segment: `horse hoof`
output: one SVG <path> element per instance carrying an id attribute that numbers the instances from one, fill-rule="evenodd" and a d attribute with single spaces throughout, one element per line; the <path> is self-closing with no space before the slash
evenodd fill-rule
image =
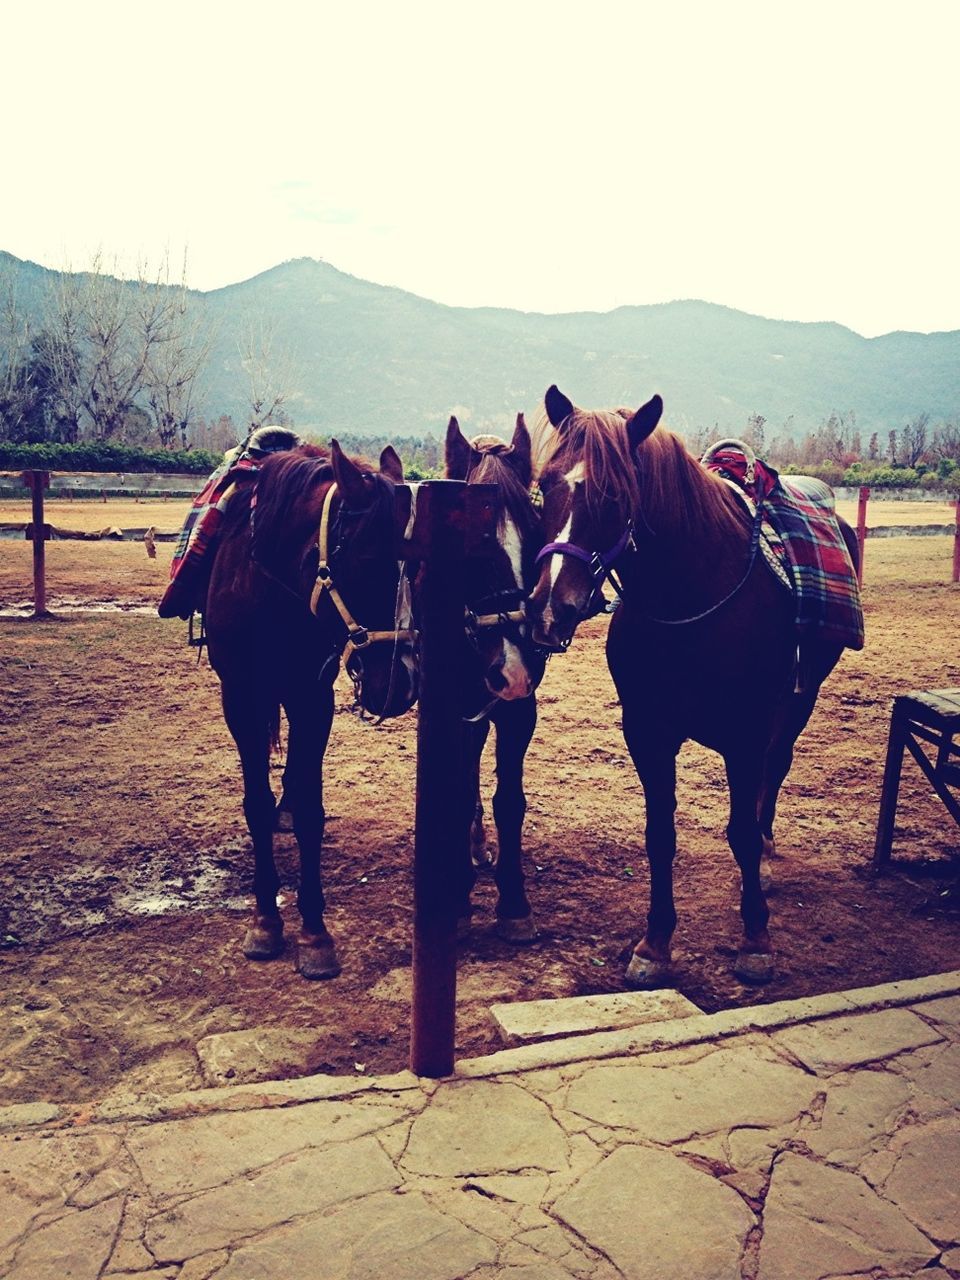
<path id="1" fill-rule="evenodd" d="M 519 918 L 497 918 L 496 930 L 499 937 L 514 944 L 526 944 L 534 942 L 539 935 L 532 913 Z"/>
<path id="2" fill-rule="evenodd" d="M 297 969 L 304 978 L 311 980 L 324 980 L 334 978 L 340 974 L 341 969 L 333 942 L 328 938 L 321 941 L 314 941 L 307 939 L 301 939 L 298 944 L 297 953 Z"/>
<path id="3" fill-rule="evenodd" d="M 735 976 L 744 982 L 752 984 L 764 984 L 770 981 L 774 975 L 774 965 L 773 956 L 769 953 L 745 952 L 741 951 L 738 955 L 733 970 Z"/>
<path id="4" fill-rule="evenodd" d="M 774 886 L 774 878 L 770 867 L 762 863 L 759 872 L 759 881 L 761 890 L 765 895 L 771 892 Z"/>
<path id="5" fill-rule="evenodd" d="M 248 929 L 243 942 L 243 953 L 246 958 L 254 960 L 270 960 L 280 955 L 284 948 L 282 920 L 274 920 L 264 917 L 256 917 L 253 925 Z"/>
<path id="6" fill-rule="evenodd" d="M 625 979 L 629 986 L 640 989 L 646 989 L 669 984 L 673 977 L 673 970 L 671 962 L 654 959 L 634 953 L 631 958 L 625 973 Z"/>

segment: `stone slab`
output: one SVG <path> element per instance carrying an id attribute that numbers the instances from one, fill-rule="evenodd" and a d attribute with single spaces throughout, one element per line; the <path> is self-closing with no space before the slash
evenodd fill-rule
<path id="1" fill-rule="evenodd" d="M 829 1074 L 867 1063 L 887 1059 L 905 1051 L 938 1042 L 942 1037 L 913 1013 L 904 1008 L 890 1008 L 874 1012 L 866 1012 L 850 1017 L 838 1017 L 785 1029 L 774 1034 L 773 1041 L 818 1074 Z"/>
<path id="2" fill-rule="evenodd" d="M 509 1046 L 558 1037 L 666 1021 L 702 1014 L 701 1009 L 676 991 L 665 989 L 648 992 L 625 992 L 576 997 L 498 1004 L 491 1006 L 490 1015 L 504 1043 Z"/>
<path id="3" fill-rule="evenodd" d="M 557 1200 L 553 1211 L 587 1243 L 603 1252 L 626 1280 L 662 1280 L 666 1277 L 694 1277 L 698 1280 L 739 1280 L 741 1254 L 755 1219 L 738 1193 L 673 1154 L 649 1148 L 629 1146 L 618 1149 L 580 1179 L 577 1185 Z"/>
<path id="4" fill-rule="evenodd" d="M 953 1245 L 960 1241 L 960 1132 L 920 1132 L 901 1151 L 895 1167 L 883 1187 L 883 1195 L 897 1204 L 908 1217 L 928 1235 L 942 1245 Z"/>
<path id="5" fill-rule="evenodd" d="M 776 1161 L 764 1211 L 764 1228 L 756 1280 L 821 1280 L 825 1277 L 873 1274 L 880 1268 L 886 1275 L 911 1274 L 936 1257 L 938 1250 L 897 1207 L 881 1197 L 858 1176 L 787 1152 Z"/>
<path id="6" fill-rule="evenodd" d="M 329 1058 L 331 1043 L 337 1033 L 333 1029 L 321 1026 L 314 1028 L 259 1027 L 210 1035 L 197 1042 L 196 1050 L 205 1084 L 213 1086 L 268 1080 L 286 1074 L 308 1074 L 318 1069 Z"/>

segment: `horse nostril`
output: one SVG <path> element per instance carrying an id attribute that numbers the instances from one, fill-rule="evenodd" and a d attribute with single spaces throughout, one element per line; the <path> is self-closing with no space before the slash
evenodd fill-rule
<path id="1" fill-rule="evenodd" d="M 492 691 L 497 692 L 506 688 L 507 682 L 501 665 L 497 665 L 490 668 L 487 673 L 486 680 L 487 685 Z"/>

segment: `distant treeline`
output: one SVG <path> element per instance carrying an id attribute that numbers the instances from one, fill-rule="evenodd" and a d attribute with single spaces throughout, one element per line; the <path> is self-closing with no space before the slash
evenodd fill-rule
<path id="1" fill-rule="evenodd" d="M 922 417 L 898 431 L 889 432 L 882 445 L 875 432 L 863 447 L 849 414 L 844 420 L 833 415 L 818 430 L 798 442 L 776 435 L 766 447 L 764 418 L 753 414 L 740 437 L 777 470 L 815 475 L 835 487 L 869 485 L 876 488 L 924 488 L 952 493 L 960 491 L 960 427 L 948 422 L 931 429 Z M 222 451 L 215 449 L 146 449 L 103 442 L 16 444 L 0 441 L 0 470 L 39 469 L 57 471 L 184 473 L 207 475 L 222 463 Z M 429 479 L 443 474 L 443 444 L 435 437 L 362 436 L 341 431 L 334 436 L 348 454 L 376 461 L 387 443 L 397 449 L 409 480 Z M 699 455 L 717 436 L 702 429 L 686 444 Z M 329 445 L 331 438 L 305 433 L 311 443 Z"/>

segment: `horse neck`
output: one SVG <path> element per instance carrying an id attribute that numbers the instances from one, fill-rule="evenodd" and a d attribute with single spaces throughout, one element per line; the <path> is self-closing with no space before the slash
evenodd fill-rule
<path id="1" fill-rule="evenodd" d="M 734 585 L 743 572 L 743 559 L 749 540 L 749 523 L 737 498 L 724 483 L 704 470 L 671 433 L 659 430 L 638 448 L 640 491 L 634 526 L 638 554 L 631 558 L 625 576 L 635 579 L 649 612 L 692 613 L 706 607 Z"/>

